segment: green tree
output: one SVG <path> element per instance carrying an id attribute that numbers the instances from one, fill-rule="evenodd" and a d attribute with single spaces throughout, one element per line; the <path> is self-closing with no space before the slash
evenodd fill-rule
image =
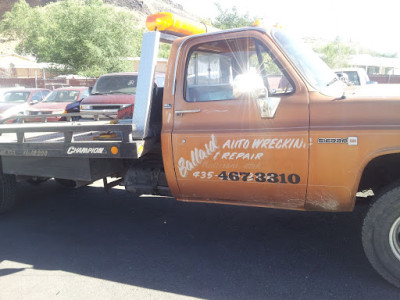
<path id="1" fill-rule="evenodd" d="M 64 70 L 69 72 L 87 75 L 96 76 L 110 72 L 129 70 L 129 62 L 124 58 L 138 56 L 140 52 L 140 46 L 143 29 L 138 29 L 133 14 L 106 4 L 101 0 L 64 0 L 41 7 L 31 8 L 25 0 L 21 0 L 16 3 L 11 11 L 5 14 L 3 20 L 0 24 L 0 29 L 2 33 L 10 38 L 14 38 L 20 41 L 17 47 L 17 51 L 22 54 L 32 54 L 41 62 L 49 62 L 63 66 Z"/>
<path id="2" fill-rule="evenodd" d="M 321 54 L 321 58 L 332 68 L 336 68 L 345 67 L 348 65 L 348 61 L 351 55 L 356 53 L 355 49 L 351 46 L 341 41 L 340 38 L 336 38 L 335 40 L 322 47 L 314 49 L 317 53 Z"/>
<path id="3" fill-rule="evenodd" d="M 243 27 L 251 26 L 255 20 L 255 17 L 250 17 L 248 13 L 244 14 L 240 14 L 235 6 L 230 9 L 223 9 L 219 3 L 214 3 L 218 10 L 218 15 L 212 23 L 213 26 L 220 29 L 238 28 Z"/>
<path id="4" fill-rule="evenodd" d="M 171 49 L 171 45 L 169 44 L 161 43 L 160 45 L 158 57 L 163 58 L 168 58 L 169 56 L 170 51 Z"/>

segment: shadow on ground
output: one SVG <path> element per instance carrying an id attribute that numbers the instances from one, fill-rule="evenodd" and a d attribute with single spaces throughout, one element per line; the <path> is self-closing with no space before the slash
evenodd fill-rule
<path id="1" fill-rule="evenodd" d="M 19 184 L 19 197 L 22 201 L 16 210 L 0 217 L 0 261 L 8 260 L 30 265 L 35 269 L 60 270 L 131 285 L 195 297 L 211 299 L 285 299 L 289 298 L 304 299 L 348 298 L 361 299 L 398 299 L 398 290 L 393 288 L 377 275 L 364 256 L 360 239 L 360 227 L 364 208 L 354 213 L 310 213 L 206 204 L 179 203 L 170 198 L 146 197 L 137 198 L 123 190 L 112 190 L 107 196 L 101 188 L 91 187 L 69 190 L 50 181 L 37 188 L 24 183 Z M 8 269 L 0 273 L 1 277 L 14 271 Z"/>

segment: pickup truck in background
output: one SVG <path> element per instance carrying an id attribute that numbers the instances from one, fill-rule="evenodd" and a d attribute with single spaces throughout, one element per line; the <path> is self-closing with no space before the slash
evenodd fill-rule
<path id="1" fill-rule="evenodd" d="M 341 80 L 348 84 L 358 86 L 363 86 L 371 84 L 377 84 L 377 82 L 375 81 L 371 81 L 365 69 L 359 68 L 343 68 L 339 69 L 336 69 L 335 72 Z"/>
<path id="2" fill-rule="evenodd" d="M 80 112 L 98 113 L 95 117 L 113 118 L 117 115 L 118 111 L 128 106 L 133 105 L 135 101 L 138 73 L 134 72 L 124 72 L 120 73 L 114 73 L 102 75 L 91 90 L 89 96 L 81 101 L 80 102 Z M 164 83 L 165 75 L 161 73 L 155 73 L 155 88 L 163 87 Z"/>
<path id="3" fill-rule="evenodd" d="M 150 31 L 143 35 L 140 68 L 132 119 L 124 119 L 112 124 L 104 121 L 15 124 L 0 126 L 0 149 L 1 165 L 0 186 L 0 211 L 4 212 L 12 208 L 16 201 L 15 193 L 17 181 L 35 178 L 54 178 L 61 182 L 72 182 L 78 187 L 102 178 L 106 189 L 119 184 L 136 194 L 173 195 L 178 201 L 216 203 L 310 211 L 343 212 L 352 211 L 357 203 L 357 192 L 371 189 L 376 196 L 370 198 L 371 204 L 362 227 L 362 242 L 367 256 L 373 267 L 387 280 L 400 288 L 400 89 L 394 89 L 382 96 L 346 95 L 344 85 L 332 70 L 310 50 L 283 30 L 254 27 L 209 32 L 205 25 L 166 13 L 149 16 L 146 23 Z M 156 93 L 153 89 L 155 68 L 160 41 L 172 43 L 165 80 L 165 86 Z"/>

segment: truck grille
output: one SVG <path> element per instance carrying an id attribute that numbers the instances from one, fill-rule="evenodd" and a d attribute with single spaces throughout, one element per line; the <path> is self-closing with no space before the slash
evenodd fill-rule
<path id="1" fill-rule="evenodd" d="M 121 108 L 121 106 L 119 105 L 103 105 L 105 106 L 101 105 L 103 106 L 92 106 L 92 110 L 117 110 Z"/>
<path id="2" fill-rule="evenodd" d="M 30 110 L 29 115 L 35 116 L 33 115 L 39 115 L 50 114 L 53 112 L 49 111 L 31 111 Z"/>

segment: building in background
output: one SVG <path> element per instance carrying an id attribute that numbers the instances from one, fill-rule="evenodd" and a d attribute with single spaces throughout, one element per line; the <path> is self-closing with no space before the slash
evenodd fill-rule
<path id="1" fill-rule="evenodd" d="M 352 67 L 357 67 L 365 69 L 369 75 L 400 75 L 400 59 L 398 58 L 375 57 L 368 54 L 361 54 L 357 55 L 353 55 L 349 61 L 349 65 Z"/>
<path id="2" fill-rule="evenodd" d="M 0 77 L 25 78 L 46 78 L 46 73 L 45 69 L 49 68 L 51 66 L 46 63 L 37 63 L 34 57 L 26 57 L 16 54 L 0 54 Z"/>

